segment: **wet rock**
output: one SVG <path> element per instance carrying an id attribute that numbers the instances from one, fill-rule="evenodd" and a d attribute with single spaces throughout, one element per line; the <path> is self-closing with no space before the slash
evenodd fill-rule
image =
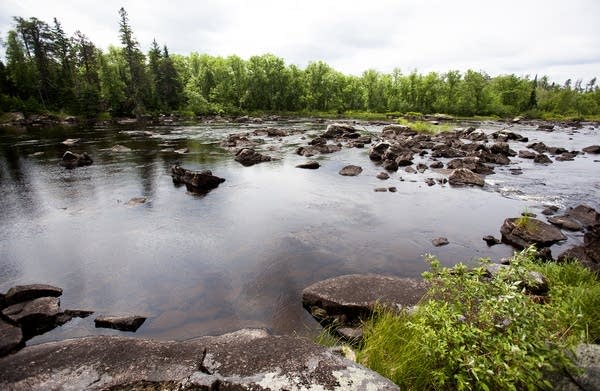
<path id="1" fill-rule="evenodd" d="M 463 158 L 459 158 L 451 160 L 447 164 L 447 168 L 450 169 L 466 168 L 478 174 L 484 175 L 488 175 L 494 173 L 493 169 L 485 164 L 477 157 L 467 157 Z"/>
<path id="2" fill-rule="evenodd" d="M 543 215 L 547 215 L 547 216 L 555 214 L 559 209 L 557 206 L 549 205 L 551 206 L 547 206 L 542 212 Z"/>
<path id="3" fill-rule="evenodd" d="M 487 139 L 487 136 L 485 132 L 481 129 L 470 128 L 466 130 L 473 129 L 472 131 L 468 132 L 468 134 L 466 138 L 472 141 L 483 141 Z"/>
<path id="4" fill-rule="evenodd" d="M 74 153 L 70 151 L 66 151 L 63 155 L 60 164 L 64 167 L 68 169 L 90 165 L 94 162 L 89 155 L 85 151 L 81 154 Z"/>
<path id="5" fill-rule="evenodd" d="M 189 153 L 189 149 L 184 147 L 185 148 L 182 148 L 174 150 L 175 153 L 180 154 L 185 154 Z"/>
<path id="6" fill-rule="evenodd" d="M 355 176 L 359 175 L 362 171 L 362 167 L 353 165 L 348 165 L 344 167 L 339 171 L 340 176 L 341 175 L 346 176 Z"/>
<path id="7" fill-rule="evenodd" d="M 263 162 L 272 161 L 272 157 L 261 154 L 250 148 L 242 148 L 236 153 L 235 160 L 245 166 L 251 166 Z"/>
<path id="8" fill-rule="evenodd" d="M 371 146 L 370 150 L 369 151 L 369 158 L 373 161 L 380 161 L 384 160 L 383 157 L 384 154 L 390 146 L 390 144 L 386 142 L 380 142 Z"/>
<path id="9" fill-rule="evenodd" d="M 548 164 L 552 163 L 552 160 L 546 155 L 542 153 L 540 153 L 534 157 L 534 161 L 535 163 L 544 164 Z"/>
<path id="10" fill-rule="evenodd" d="M 234 133 L 228 135 L 226 139 L 220 145 L 227 148 L 247 148 L 255 146 L 257 143 L 247 138 L 247 134 L 238 133 Z"/>
<path id="11" fill-rule="evenodd" d="M 451 158 L 464 157 L 466 156 L 466 152 L 462 150 L 444 144 L 434 146 L 431 156 L 435 158 L 443 157 L 444 158 Z"/>
<path id="12" fill-rule="evenodd" d="M 572 231 L 580 231 L 584 228 L 578 222 L 571 218 L 567 214 L 562 216 L 553 216 L 547 218 L 548 222 L 552 223 L 560 228 Z"/>
<path id="13" fill-rule="evenodd" d="M 506 156 L 516 156 L 516 152 L 512 151 L 509 147 L 508 143 L 503 142 L 499 142 L 494 144 L 490 147 L 490 152 L 493 154 L 500 154 Z"/>
<path id="14" fill-rule="evenodd" d="M 600 154 L 600 145 L 592 145 L 581 149 L 585 152 L 589 154 Z"/>
<path id="15" fill-rule="evenodd" d="M 320 166 L 319 162 L 312 160 L 305 163 L 300 164 L 296 166 L 297 168 L 308 169 L 318 169 Z"/>
<path id="16" fill-rule="evenodd" d="M 338 145 L 330 144 L 315 144 L 317 145 L 303 147 L 305 146 L 298 147 L 296 151 L 297 154 L 303 156 L 308 157 L 313 156 L 319 154 L 328 154 L 340 151 L 342 149 Z"/>
<path id="17" fill-rule="evenodd" d="M 552 124 L 540 124 L 537 129 L 540 130 L 546 131 L 550 132 L 553 131 L 555 126 Z"/>
<path id="18" fill-rule="evenodd" d="M 83 310 L 68 310 L 68 309 L 58 314 L 55 321 L 57 325 L 61 325 L 65 324 L 71 320 L 76 317 L 79 318 L 86 318 L 94 313 L 93 311 Z"/>
<path id="19" fill-rule="evenodd" d="M 417 171 L 421 173 L 424 173 L 428 168 L 428 166 L 426 164 L 422 163 L 418 163 L 416 167 Z"/>
<path id="20" fill-rule="evenodd" d="M 399 136 L 411 136 L 417 133 L 408 127 L 408 126 L 396 124 L 386 125 L 382 130 L 382 137 L 386 139 L 395 139 Z"/>
<path id="21" fill-rule="evenodd" d="M 339 320 L 343 314 L 343 324 L 352 327 L 369 318 L 378 304 L 395 310 L 416 305 L 427 290 L 427 282 L 421 279 L 402 278 L 372 274 L 361 275 L 356 274 L 336 277 L 318 282 L 304 289 L 302 293 L 302 302 L 305 309 L 309 310 L 314 307 L 321 309 L 322 318 L 316 319 L 326 324 L 330 324 Z"/>
<path id="22" fill-rule="evenodd" d="M 434 178 L 427 178 L 426 177 L 425 182 L 429 187 L 430 185 L 430 187 L 435 185 L 435 181 Z"/>
<path id="23" fill-rule="evenodd" d="M 49 343 L 27 347 L 16 354 L 0 360 L 0 389 L 37 391 L 53 389 L 119 390 L 123 389 L 234 390 L 348 390 L 352 391 L 367 390 L 391 391 L 400 389 L 386 378 L 305 339 L 292 336 L 271 336 L 265 330 L 245 329 L 236 332 L 215 337 L 202 337 L 182 342 L 162 341 L 133 338 L 98 336 Z"/>
<path id="24" fill-rule="evenodd" d="M 361 136 L 355 140 L 355 145 L 358 144 L 369 144 L 373 141 L 372 140 L 370 136 Z"/>
<path id="25" fill-rule="evenodd" d="M 600 214 L 594 209 L 587 205 L 582 204 L 574 208 L 570 208 L 567 210 L 566 215 L 577 220 L 582 223 L 584 227 L 589 228 L 600 224 Z"/>
<path id="26" fill-rule="evenodd" d="M 417 173 L 417 171 L 411 166 L 409 166 L 404 169 L 405 172 L 413 174 L 413 173 Z"/>
<path id="27" fill-rule="evenodd" d="M 527 150 L 522 150 L 518 152 L 518 157 L 525 159 L 534 159 L 537 155 L 535 152 Z"/>
<path id="28" fill-rule="evenodd" d="M 285 137 L 289 135 L 288 132 L 282 129 L 273 128 L 271 127 L 270 127 L 262 129 L 258 129 L 253 132 L 256 135 L 265 135 L 269 137 Z"/>
<path id="29" fill-rule="evenodd" d="M 384 187 L 379 187 L 381 188 L 375 188 L 374 191 L 377 192 L 387 192 L 388 190 L 388 189 Z"/>
<path id="30" fill-rule="evenodd" d="M 397 162 L 394 160 L 385 160 L 382 165 L 384 169 L 390 172 L 394 172 L 398 170 L 399 166 Z"/>
<path id="31" fill-rule="evenodd" d="M 595 391 L 600 390 L 600 345 L 594 344 L 579 344 L 575 350 L 575 364 L 577 369 L 570 369 L 566 373 L 559 377 L 549 379 L 555 390 L 576 391 Z"/>
<path id="32" fill-rule="evenodd" d="M 56 327 L 56 317 L 59 312 L 59 299 L 56 297 L 42 297 L 33 300 L 14 304 L 6 308 L 2 311 L 2 315 L 7 319 L 14 323 L 19 325 L 22 329 L 25 339 L 29 339 L 33 336 L 46 332 Z"/>
<path id="33" fill-rule="evenodd" d="M 135 206 L 144 204 L 148 201 L 147 197 L 133 197 L 125 204 L 128 206 Z"/>
<path id="34" fill-rule="evenodd" d="M 21 285 L 15 286 L 9 289 L 4 296 L 5 306 L 9 306 L 14 304 L 32 300 L 44 297 L 58 297 L 62 295 L 62 289 L 51 285 L 43 284 L 30 284 L 28 285 Z"/>
<path id="35" fill-rule="evenodd" d="M 553 155 L 560 155 L 568 152 L 565 148 L 559 147 L 548 147 L 548 152 Z"/>
<path id="36" fill-rule="evenodd" d="M 347 134 L 357 133 L 357 129 L 350 125 L 341 123 L 335 123 L 327 126 L 326 132 L 321 137 L 328 138 L 335 138 L 342 137 Z"/>
<path id="37" fill-rule="evenodd" d="M 196 192 L 203 194 L 217 187 L 226 180 L 225 179 L 212 175 L 211 170 L 195 171 L 188 170 L 176 165 L 171 167 L 171 174 L 174 184 L 185 184 L 189 191 Z"/>
<path id="38" fill-rule="evenodd" d="M 525 211 L 527 212 L 523 212 L 522 211 L 521 216 L 528 217 L 532 217 L 534 218 L 538 216 L 534 213 L 530 212 Z"/>
<path id="39" fill-rule="evenodd" d="M 94 321 L 95 327 L 100 328 L 107 328 L 116 329 L 122 331 L 127 331 L 134 332 L 145 322 L 146 318 L 141 316 L 134 315 L 132 316 L 101 316 L 97 317 Z"/>
<path id="40" fill-rule="evenodd" d="M 557 161 L 573 161 L 574 159 L 577 155 L 574 153 L 568 152 L 566 152 L 561 154 L 554 159 Z"/>
<path id="41" fill-rule="evenodd" d="M 390 177 L 388 173 L 384 172 L 379 172 L 381 173 L 377 174 L 377 178 L 382 180 L 386 180 Z"/>
<path id="42" fill-rule="evenodd" d="M 512 176 L 513 175 L 522 175 L 523 173 L 522 169 L 520 168 L 511 168 L 509 170 Z"/>
<path id="43" fill-rule="evenodd" d="M 439 237 L 432 240 L 432 244 L 436 247 L 444 246 L 445 245 L 449 244 L 449 242 L 447 238 L 443 237 Z"/>
<path id="44" fill-rule="evenodd" d="M 63 145 L 71 146 L 76 144 L 80 142 L 80 139 L 78 138 L 73 139 L 69 138 L 62 142 Z"/>
<path id="45" fill-rule="evenodd" d="M 131 149 L 125 146 L 118 144 L 116 145 L 114 145 L 111 149 L 112 152 L 121 153 L 131 152 Z"/>
<path id="46" fill-rule="evenodd" d="M 393 187 L 388 187 L 388 191 L 391 192 L 397 192 L 397 188 L 392 186 Z"/>
<path id="47" fill-rule="evenodd" d="M 469 185 L 484 186 L 484 180 L 477 174 L 468 169 L 464 168 L 460 168 L 452 171 L 448 179 L 451 185 Z"/>
<path id="48" fill-rule="evenodd" d="M 527 148 L 533 149 L 535 151 L 539 153 L 542 153 L 547 152 L 548 148 L 543 142 L 536 142 L 527 145 Z"/>
<path id="49" fill-rule="evenodd" d="M 440 161 L 436 161 L 429 165 L 429 167 L 432 169 L 436 169 L 443 168 L 443 163 Z"/>
<path id="50" fill-rule="evenodd" d="M 20 328 L 16 326 L 10 324 L 1 319 L 0 320 L 0 357 L 4 356 L 15 351 L 19 349 L 23 346 L 24 342 L 23 334 Z"/>
<path id="51" fill-rule="evenodd" d="M 491 235 L 487 235 L 482 238 L 486 243 L 490 247 L 497 244 L 500 244 L 501 242 L 500 240 Z"/>
<path id="52" fill-rule="evenodd" d="M 318 145 L 325 145 L 327 144 L 327 140 L 325 138 L 321 137 L 316 137 L 308 142 L 309 145 L 317 146 Z"/>
<path id="53" fill-rule="evenodd" d="M 548 247 L 558 242 L 567 239 L 560 230 L 549 224 L 533 218 L 528 218 L 525 225 L 520 218 L 507 218 L 504 222 L 500 229 L 502 236 L 502 242 L 509 244 L 518 249 L 526 248 L 530 245 L 535 244 L 538 248 L 543 247 Z"/>

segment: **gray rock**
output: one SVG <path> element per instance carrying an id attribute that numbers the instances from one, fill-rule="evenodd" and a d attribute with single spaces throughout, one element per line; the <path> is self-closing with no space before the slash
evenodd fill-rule
<path id="1" fill-rule="evenodd" d="M 526 293 L 534 295 L 543 295 L 547 293 L 549 289 L 548 281 L 541 273 L 534 271 L 529 271 L 520 283 L 520 287 L 526 291 Z M 507 270 L 512 266 L 501 264 L 489 264 L 484 267 L 486 272 L 489 277 L 495 278 L 501 270 Z"/>
<path id="2" fill-rule="evenodd" d="M 600 154 L 600 145 L 592 145 L 581 149 L 585 152 L 591 154 Z"/>
<path id="3" fill-rule="evenodd" d="M 537 155 L 535 152 L 527 150 L 520 150 L 518 154 L 519 157 L 525 159 L 534 159 Z"/>
<path id="4" fill-rule="evenodd" d="M 361 275 L 356 274 L 336 277 L 318 282 L 304 289 L 302 293 L 302 304 L 309 312 L 312 307 L 316 307 L 322 310 L 321 315 L 327 314 L 319 320 L 325 323 L 331 323 L 343 316 L 344 324 L 353 327 L 371 316 L 376 305 L 378 304 L 395 310 L 399 308 L 415 306 L 427 290 L 427 282 L 421 279 L 402 278 L 372 274 Z"/>
<path id="5" fill-rule="evenodd" d="M 497 244 L 500 244 L 501 242 L 500 240 L 491 235 L 487 235 L 482 238 L 486 243 L 490 247 Z"/>
<path id="6" fill-rule="evenodd" d="M 409 166 L 405 168 L 404 171 L 408 173 L 417 173 L 417 171 L 411 166 Z"/>
<path id="7" fill-rule="evenodd" d="M 121 153 L 131 152 L 131 148 L 129 148 L 125 146 L 117 144 L 118 145 L 113 146 L 111 149 L 112 152 Z"/>
<path id="8" fill-rule="evenodd" d="M 388 190 L 388 189 L 384 187 L 379 187 L 381 188 L 375 188 L 374 191 L 377 192 L 387 192 Z"/>
<path id="9" fill-rule="evenodd" d="M 341 123 L 335 123 L 327 126 L 326 132 L 321 137 L 328 138 L 333 138 L 342 137 L 347 134 L 357 133 L 357 129 L 350 125 Z"/>
<path id="10" fill-rule="evenodd" d="M 451 185 L 469 185 L 484 186 L 484 180 L 477 174 L 468 169 L 464 168 L 460 168 L 452 171 L 448 179 Z"/>
<path id="11" fill-rule="evenodd" d="M 427 178 L 426 177 L 425 182 L 428 186 L 433 186 L 435 185 L 435 181 L 434 178 Z"/>
<path id="12" fill-rule="evenodd" d="M 533 218 L 529 218 L 526 225 L 519 225 L 518 222 L 522 220 L 518 218 L 507 218 L 504 222 L 500 229 L 502 236 L 502 242 L 509 244 L 518 249 L 524 248 L 530 245 L 535 244 L 538 248 L 543 247 L 549 247 L 558 242 L 567 239 L 560 230 L 549 224 Z"/>
<path id="13" fill-rule="evenodd" d="M 355 176 L 359 175 L 362 171 L 362 167 L 353 165 L 348 165 L 344 167 L 339 171 L 340 176 L 341 175 L 346 176 Z"/>
<path id="14" fill-rule="evenodd" d="M 17 324 L 22 328 L 25 339 L 27 339 L 50 330 L 56 327 L 56 318 L 59 312 L 59 299 L 55 297 L 42 297 L 33 300 L 14 304 L 6 308 L 2 312 L 3 316 L 15 324 Z"/>
<path id="15" fill-rule="evenodd" d="M 436 247 L 444 246 L 445 245 L 449 244 L 449 242 L 447 238 L 443 237 L 439 237 L 432 240 L 432 244 Z"/>
<path id="16" fill-rule="evenodd" d="M 548 222 L 552 223 L 560 228 L 572 231 L 580 231 L 584 228 L 578 222 L 571 218 L 567 214 L 562 216 L 552 216 L 547 218 Z"/>
<path id="17" fill-rule="evenodd" d="M 145 322 L 146 318 L 141 316 L 134 315 L 132 316 L 101 316 L 97 317 L 94 321 L 95 327 L 100 328 L 107 328 L 116 329 L 122 331 L 127 331 L 134 332 Z"/>
<path id="18" fill-rule="evenodd" d="M 559 209 L 557 206 L 551 205 L 549 206 L 547 206 L 542 212 L 542 214 L 547 216 L 555 214 Z"/>
<path id="19" fill-rule="evenodd" d="M 62 289 L 51 285 L 43 284 L 31 284 L 27 285 L 21 285 L 10 288 L 5 295 L 5 304 L 6 306 L 43 297 L 58 297 L 62 295 Z"/>
<path id="20" fill-rule="evenodd" d="M 552 160 L 546 155 L 542 153 L 540 153 L 534 157 L 534 161 L 535 163 L 544 164 L 548 164 L 552 163 Z"/>
<path id="21" fill-rule="evenodd" d="M 261 154 L 250 148 L 242 148 L 236 153 L 235 160 L 245 166 L 251 166 L 263 162 L 271 161 L 273 159 L 269 156 Z"/>
<path id="22" fill-rule="evenodd" d="M 388 173 L 384 172 L 380 172 L 376 177 L 381 180 L 386 180 L 390 178 L 388 177 L 390 177 Z"/>
<path id="23" fill-rule="evenodd" d="M 94 162 L 89 155 L 85 151 L 81 154 L 74 153 L 70 151 L 66 151 L 63 155 L 60 164 L 64 167 L 68 169 L 90 165 Z"/>
<path id="24" fill-rule="evenodd" d="M 440 161 L 435 161 L 434 163 L 430 164 L 429 168 L 436 169 L 443 168 L 443 163 Z"/>
<path id="25" fill-rule="evenodd" d="M 305 163 L 300 164 L 296 166 L 297 168 L 308 169 L 318 169 L 320 166 L 319 162 L 312 160 Z"/>
<path id="26" fill-rule="evenodd" d="M 579 344 L 575 350 L 575 363 L 579 371 L 571 370 L 569 374 L 551 376 L 549 380 L 553 385 L 554 389 L 568 391 L 596 391 L 600 390 L 600 345 L 594 344 Z"/>
<path id="27" fill-rule="evenodd" d="M 119 337 L 97 336 L 49 343 L 27 347 L 14 355 L 0 359 L 0 388 L 16 391 L 25 390 L 39 391 L 53 389 L 82 389 L 91 390 L 126 389 L 271 390 L 400 390 L 392 382 L 361 366 L 305 339 L 291 336 L 270 336 L 263 330 L 246 329 L 216 337 L 203 337 L 182 342 L 162 341 Z"/>
<path id="28" fill-rule="evenodd" d="M 188 190 L 194 192 L 204 194 L 217 187 L 226 180 L 225 179 L 212 175 L 212 172 L 208 170 L 200 171 L 193 171 L 185 169 L 176 165 L 171 167 L 171 174 L 174 184 L 185 184 Z"/>
<path id="29" fill-rule="evenodd" d="M 78 138 L 73 139 L 69 138 L 62 142 L 63 145 L 71 146 L 76 144 L 79 143 L 80 139 Z"/>
<path id="30" fill-rule="evenodd" d="M 391 187 L 389 187 L 388 190 L 390 192 L 397 192 L 397 188 L 393 186 Z"/>
<path id="31" fill-rule="evenodd" d="M 0 357 L 4 356 L 22 347 L 24 340 L 22 332 L 20 328 L 10 324 L 0 319 Z"/>
<path id="32" fill-rule="evenodd" d="M 566 215 L 577 220 L 583 224 L 587 228 L 594 227 L 592 226 L 600 225 L 600 214 L 596 210 L 589 206 L 581 204 L 574 208 L 568 208 Z"/>
<path id="33" fill-rule="evenodd" d="M 125 204 L 128 206 L 135 206 L 144 204 L 148 201 L 147 197 L 133 197 Z"/>

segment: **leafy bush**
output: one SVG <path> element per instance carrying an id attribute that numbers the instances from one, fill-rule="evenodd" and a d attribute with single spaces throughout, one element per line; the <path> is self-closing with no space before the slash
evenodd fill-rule
<path id="1" fill-rule="evenodd" d="M 503 268 L 491 277 L 485 272 L 485 259 L 480 267 L 470 270 L 461 263 L 450 269 L 441 267 L 439 260 L 428 257 L 432 269 L 423 276 L 432 283 L 428 293 L 412 313 L 405 312 L 398 314 L 380 311 L 365 326 L 365 339 L 358 356 L 360 361 L 372 369 L 388 377 L 404 388 L 413 389 L 509 389 L 525 389 L 552 388 L 546 379 L 548 373 L 572 366 L 569 350 L 580 341 L 597 341 L 599 336 L 600 305 L 600 285 L 592 273 L 577 264 L 539 264 L 535 262 L 535 248 L 529 248 L 513 257 L 510 268 Z M 522 286 L 534 269 L 547 275 L 550 290 L 545 300 L 527 294 Z"/>

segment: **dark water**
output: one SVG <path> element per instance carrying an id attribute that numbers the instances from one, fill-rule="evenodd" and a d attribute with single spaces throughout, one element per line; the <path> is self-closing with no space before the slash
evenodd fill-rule
<path id="1" fill-rule="evenodd" d="M 234 124 L 132 128 L 0 129 L 0 291 L 13 285 L 40 282 L 63 287 L 62 308 L 91 309 L 104 314 L 137 313 L 149 318 L 135 335 L 169 339 L 185 339 L 200 335 L 223 333 L 245 327 L 266 327 L 277 333 L 313 334 L 318 326 L 301 307 L 300 290 L 313 282 L 336 275 L 371 272 L 414 277 L 427 268 L 421 255 L 432 252 L 448 265 L 460 260 L 471 263 L 480 256 L 495 259 L 511 255 L 512 249 L 503 245 L 488 248 L 481 238 L 488 233 L 498 236 L 503 219 L 519 215 L 524 209 L 539 213 L 543 205 L 574 206 L 582 202 L 598 208 L 599 166 L 592 155 L 581 155 L 571 162 L 556 162 L 546 167 L 513 157 L 514 165 L 496 168 L 496 174 L 487 177 L 485 189 L 426 186 L 424 178 L 445 176 L 442 171 L 410 174 L 400 171 L 385 182 L 374 177 L 381 169 L 368 160 L 367 149 L 348 149 L 318 158 L 323 166 L 317 171 L 294 168 L 307 159 L 293 153 L 296 147 L 307 143 L 301 136 L 311 137 L 327 127 L 309 120 L 246 126 Z M 246 131 L 271 125 L 297 133 L 280 140 L 259 135 L 265 142 L 258 148 L 279 160 L 245 168 L 233 160 L 233 154 L 218 145 L 228 133 Z M 190 169 L 209 169 L 227 181 L 203 198 L 174 185 L 168 173 L 170 165 L 177 162 Z M 510 129 L 548 145 L 577 149 L 600 142 L 599 130 L 587 127 L 576 132 L 562 128 L 550 134 L 519 126 Z M 94 329 L 92 318 L 73 321 L 29 343 L 93 334 L 117 334 L 112 330 Z M 86 151 L 94 158 L 94 165 L 68 171 L 57 164 L 65 150 Z M 337 171 L 346 164 L 359 164 L 365 171 L 357 177 L 341 177 Z M 581 234 L 569 234 L 568 244 L 553 248 L 554 254 L 581 240 Z M 451 244 L 438 248 L 432 247 L 431 238 L 447 236 Z M 149 197 L 147 205 L 127 206 L 127 200 L 141 196 Z M 397 186 L 398 193 L 375 193 L 374 187 Z M 133 149 L 127 153 L 114 153 L 109 149 L 117 143 Z M 69 148 L 60 143 L 67 138 L 82 138 L 80 143 Z M 489 133 L 506 125 L 486 123 L 479 125 Z M 182 156 L 164 149 L 189 147 L 190 152 Z M 362 125 L 358 128 L 376 135 L 382 127 Z M 522 167 L 524 175 L 512 176 L 507 168 Z M 524 149 L 524 144 L 516 143 L 514 150 Z"/>

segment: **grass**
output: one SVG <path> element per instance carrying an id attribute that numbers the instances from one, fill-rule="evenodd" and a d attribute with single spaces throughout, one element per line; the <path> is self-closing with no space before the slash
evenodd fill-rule
<path id="1" fill-rule="evenodd" d="M 461 263 L 450 269 L 441 267 L 439 261 L 430 257 L 431 270 L 423 275 L 433 283 L 428 293 L 414 312 L 401 314 L 380 311 L 365 324 L 363 344 L 358 352 L 358 360 L 370 368 L 389 378 L 405 389 L 419 390 L 426 389 L 483 389 L 544 389 L 553 387 L 546 379 L 547 374 L 573 365 L 569 351 L 580 342 L 600 342 L 600 283 L 594 274 L 577 263 L 538 263 L 535 248 L 527 248 L 513 257 L 510 268 L 503 269 L 493 277 L 487 277 L 484 271 L 485 260 L 479 268 L 468 269 Z M 544 301 L 526 294 L 521 281 L 527 281 L 530 271 L 538 271 L 547 277 L 549 291 Z"/>
<path id="2" fill-rule="evenodd" d="M 441 123 L 437 125 L 431 122 L 418 120 L 408 120 L 404 118 L 400 118 L 395 121 L 402 125 L 406 125 L 416 132 L 425 133 L 436 134 L 452 130 L 454 129 L 454 126 L 446 123 Z"/>
<path id="3" fill-rule="evenodd" d="M 533 232 L 536 228 L 536 226 L 533 221 L 530 213 L 526 207 L 523 213 L 522 213 L 520 217 L 516 219 L 515 223 L 516 227 L 520 228 L 521 230 Z"/>

